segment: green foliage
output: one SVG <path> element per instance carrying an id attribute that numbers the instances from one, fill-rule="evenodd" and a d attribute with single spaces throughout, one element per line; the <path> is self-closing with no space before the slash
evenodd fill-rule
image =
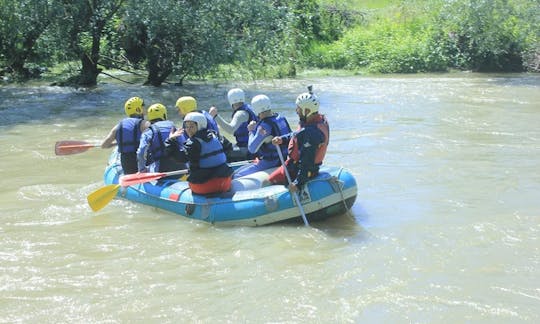
<path id="1" fill-rule="evenodd" d="M 365 24 L 349 29 L 342 38 L 332 43 L 319 42 L 311 46 L 306 56 L 305 65 L 326 68 L 364 69 L 371 72 L 384 73 L 398 73 L 443 71 L 449 68 L 467 69 L 477 71 L 521 71 L 526 67 L 532 70 L 540 66 L 539 21 L 540 4 L 536 1 L 513 0 L 485 0 L 419 1 L 404 2 L 395 1 L 395 5 L 370 14 Z"/>
<path id="2" fill-rule="evenodd" d="M 446 48 L 447 55 L 453 67 L 481 71 L 521 71 L 523 67 L 523 53 L 533 45 L 538 43 L 538 22 L 525 18 L 535 11 L 538 18 L 539 3 L 520 1 L 496 0 L 458 0 L 443 5 L 440 15 L 435 21 L 435 25 L 440 27 L 440 44 Z"/>
<path id="3" fill-rule="evenodd" d="M 35 75 L 33 70 L 24 66 L 26 60 L 46 59 L 46 57 L 39 57 L 38 52 L 35 48 L 35 45 L 51 23 L 52 19 L 58 12 L 58 3 L 54 1 L 26 0 L 16 1 L 11 1 L 1 0 L 0 5 L 0 62 L 6 71 L 24 79 Z"/>
<path id="4" fill-rule="evenodd" d="M 327 67 L 353 69 L 363 69 L 375 73 L 408 73 L 445 70 L 446 63 L 440 49 L 432 42 L 430 26 L 424 17 L 417 15 L 412 15 L 405 17 L 401 11 L 399 19 L 379 18 L 367 25 L 358 26 L 348 31 L 343 38 L 333 44 L 318 44 L 311 48 L 309 64 L 321 68 Z"/>
<path id="5" fill-rule="evenodd" d="M 223 76 L 223 66 L 236 66 L 252 77 L 264 76 L 268 73 L 274 76 L 286 76 L 295 74 L 294 64 L 308 38 L 315 26 L 308 17 L 309 12 L 304 11 L 298 16 L 292 13 L 315 4 L 314 0 L 306 1 L 295 0 L 282 3 L 259 0 L 243 1 L 221 0 L 200 2 L 164 0 L 157 2 L 150 0 L 129 2 L 123 19 L 122 40 L 127 58 L 137 63 L 145 58 L 149 78 L 148 83 L 158 85 L 169 75 L 181 83 L 185 77 L 202 78 L 209 75 Z M 302 26 L 304 32 L 299 32 L 293 26 Z"/>
<path id="6" fill-rule="evenodd" d="M 290 77 L 300 73 L 302 68 L 341 69 L 379 73 L 407 73 L 441 71 L 453 68 L 481 71 L 540 71 L 540 2 L 527 0 L 317 0 L 92 0 L 0 0 L 0 75 L 16 74 L 32 78 L 31 70 L 42 71 L 45 66 L 64 65 L 63 73 L 79 73 L 79 83 L 94 84 L 102 68 L 114 68 L 126 70 L 147 69 L 147 84 L 157 85 L 169 81 L 182 83 L 185 78 L 203 79 L 207 77 L 245 79 Z"/>

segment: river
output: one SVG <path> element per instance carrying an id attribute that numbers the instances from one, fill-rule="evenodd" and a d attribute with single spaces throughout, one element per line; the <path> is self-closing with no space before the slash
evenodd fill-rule
<path id="1" fill-rule="evenodd" d="M 540 319 L 540 76 L 526 74 L 496 75 L 457 73 L 453 74 L 367 77 L 322 77 L 227 84 L 191 83 L 182 87 L 167 85 L 157 88 L 121 84 L 104 78 L 96 89 L 83 90 L 35 85 L 0 87 L 0 171 L 3 179 L 0 193 L 0 323 L 496 323 L 538 323 Z M 86 203 L 86 196 L 103 185 L 103 173 L 110 151 L 94 148 L 78 155 L 54 156 L 54 142 L 69 139 L 99 142 L 123 114 L 123 101 L 136 94 L 149 103 L 160 102 L 168 106 L 170 119 L 179 122 L 173 103 L 182 95 L 196 96 L 202 109 L 214 104 L 227 117 L 226 91 L 240 85 L 250 97 L 263 92 L 272 99 L 274 110 L 282 113 L 295 125 L 294 98 L 312 83 L 331 126 L 331 141 L 325 163 L 346 167 L 358 180 L 358 197 L 351 212 L 320 223 L 255 227 L 216 227 L 122 200 L 115 200 L 95 214 Z"/>

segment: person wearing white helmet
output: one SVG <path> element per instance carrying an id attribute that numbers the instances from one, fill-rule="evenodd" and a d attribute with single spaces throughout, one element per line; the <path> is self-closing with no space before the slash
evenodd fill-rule
<path id="1" fill-rule="evenodd" d="M 189 136 L 180 151 L 176 141 L 181 132 L 175 132 L 167 139 L 166 144 L 168 154 L 180 162 L 188 162 L 190 172 L 187 179 L 189 186 L 193 193 L 204 195 L 225 192 L 230 190 L 233 170 L 227 163 L 226 156 L 223 147 L 215 132 L 207 129 L 207 119 L 201 112 L 190 112 L 184 118 L 184 132 Z"/>
<path id="2" fill-rule="evenodd" d="M 159 102 L 150 106 L 147 113 L 148 118 L 151 124 L 150 127 L 143 132 L 137 152 L 138 172 L 165 172 L 185 169 L 186 165 L 183 163 L 179 163 L 165 153 L 165 142 L 171 133 L 176 131 L 173 122 L 167 119 L 167 108 Z"/>
<path id="3" fill-rule="evenodd" d="M 227 153 L 233 149 L 232 143 L 220 134 L 218 125 L 214 119 L 207 111 L 199 109 L 198 108 L 197 100 L 191 96 L 183 96 L 177 99 L 175 107 L 179 110 L 178 111 L 179 116 L 183 119 L 188 113 L 193 112 L 200 112 L 206 117 L 207 121 L 207 128 L 212 131 L 214 131 L 224 147 L 225 152 Z M 184 134 L 182 136 L 186 141 L 188 136 Z"/>
<path id="4" fill-rule="evenodd" d="M 213 106 L 209 109 L 209 112 L 216 121 L 222 131 L 234 135 L 236 142 L 233 152 L 232 150 L 228 157 L 229 162 L 244 160 L 251 158 L 247 148 L 249 136 L 247 125 L 252 121 L 257 121 L 257 117 L 249 104 L 245 103 L 245 94 L 243 90 L 239 88 L 235 88 L 228 91 L 227 97 L 233 111 L 231 122 L 228 122 L 220 116 L 218 114 L 218 109 Z"/>
<path id="5" fill-rule="evenodd" d="M 236 178 L 264 170 L 270 169 L 280 165 L 280 159 L 275 147 L 272 143 L 272 138 L 285 135 L 290 133 L 291 129 L 285 117 L 279 114 L 272 112 L 270 99 L 265 95 L 261 94 L 253 98 L 251 104 L 253 111 L 257 114 L 259 121 L 253 121 L 248 124 L 249 137 L 248 144 L 248 151 L 258 158 L 256 162 L 245 166 L 235 171 L 234 178 Z M 280 148 L 284 157 L 287 157 L 288 151 L 288 141 L 283 141 Z"/>
<path id="6" fill-rule="evenodd" d="M 113 127 L 101 144 L 101 148 L 110 148 L 118 144 L 118 151 L 120 154 L 121 163 L 124 174 L 130 174 L 138 172 L 137 163 L 137 159 L 136 152 L 140 142 L 141 134 L 150 126 L 150 122 L 144 119 L 144 101 L 139 97 L 132 97 L 125 102 L 124 106 L 124 110 L 127 117 L 123 119 Z"/>
<path id="7" fill-rule="evenodd" d="M 313 92 L 311 86 L 308 86 L 308 92 L 300 94 L 296 99 L 296 112 L 299 117 L 299 130 L 283 136 L 274 137 L 271 142 L 275 145 L 279 145 L 288 140 L 289 140 L 288 148 L 289 156 L 285 163 L 272 173 L 269 178 L 269 181 L 274 184 L 287 184 L 287 179 L 284 170 L 285 164 L 293 182 L 287 185 L 291 191 L 294 192 L 301 188 L 309 179 L 314 177 L 318 174 L 320 166 L 323 162 L 329 142 L 329 126 L 326 117 L 318 112 L 320 104 L 318 97 Z"/>
<path id="8" fill-rule="evenodd" d="M 220 135 L 218 126 L 216 122 L 213 118 L 207 111 L 199 109 L 198 108 L 197 100 L 191 96 L 183 96 L 177 99 L 175 107 L 179 110 L 178 111 L 179 116 L 183 119 L 188 113 L 193 112 L 200 112 L 206 117 L 207 121 L 207 128 L 216 132 L 218 136 Z"/>

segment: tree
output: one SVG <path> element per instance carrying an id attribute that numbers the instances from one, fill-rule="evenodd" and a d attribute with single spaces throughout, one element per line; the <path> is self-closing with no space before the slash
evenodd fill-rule
<path id="1" fill-rule="evenodd" d="M 443 35 L 447 35 L 446 44 L 448 55 L 453 58 L 455 67 L 469 69 L 476 71 L 511 71 L 518 72 L 524 69 L 522 56 L 528 35 L 527 26 L 520 26 L 521 20 L 516 18 L 519 16 L 516 10 L 518 8 L 513 1 L 503 0 L 459 0 L 447 3 L 442 7 L 439 19 L 433 25 L 441 27 Z"/>
<path id="2" fill-rule="evenodd" d="M 25 65 L 28 59 L 36 55 L 35 50 L 36 43 L 42 34 L 44 33 L 58 13 L 59 7 L 57 1 L 24 0 L 18 1 L 8 1 L 0 0 L 0 42 L 0 61 L 3 61 L 4 68 L 6 72 L 10 72 L 21 78 L 26 79 L 32 76 L 30 69 Z"/>
<path id="3" fill-rule="evenodd" d="M 125 0 L 63 0 L 62 7 L 62 14 L 56 21 L 56 26 L 59 34 L 67 41 L 66 50 L 72 55 L 80 59 L 81 63 L 80 74 L 66 82 L 82 86 L 92 86 L 97 84 L 97 77 L 102 71 L 99 67 L 101 42 L 106 26 L 113 23 L 113 18 L 122 7 Z"/>

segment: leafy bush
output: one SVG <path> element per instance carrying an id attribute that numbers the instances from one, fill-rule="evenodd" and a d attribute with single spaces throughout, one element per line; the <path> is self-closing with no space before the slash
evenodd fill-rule
<path id="1" fill-rule="evenodd" d="M 440 26 L 441 44 L 446 50 L 446 54 L 452 67 L 481 71 L 523 71 L 524 52 L 535 42 L 533 38 L 537 38 L 538 26 L 534 27 L 531 19 L 526 18 L 530 13 L 539 9 L 538 4 L 504 0 L 458 0 L 446 3 L 442 6 L 440 15 L 435 19 L 434 26 Z"/>
<path id="2" fill-rule="evenodd" d="M 380 73 L 408 73 L 446 70 L 446 62 L 439 48 L 431 40 L 431 32 L 424 26 L 420 26 L 421 22 L 413 21 L 406 24 L 398 24 L 388 20 L 380 20 L 374 24 L 367 26 L 360 26 L 351 30 L 339 41 L 329 45 L 318 45 L 312 47 L 309 56 L 313 65 L 320 68 L 343 68 L 352 69 L 363 68 L 371 72 Z"/>

